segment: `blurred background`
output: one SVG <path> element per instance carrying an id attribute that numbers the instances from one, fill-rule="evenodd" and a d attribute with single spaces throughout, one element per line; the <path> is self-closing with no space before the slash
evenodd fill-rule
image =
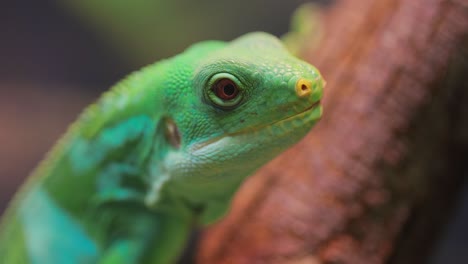
<path id="1" fill-rule="evenodd" d="M 0 213 L 4 210 L 8 201 L 23 180 L 33 169 L 52 145 L 86 105 L 90 103 L 117 81 L 132 71 L 157 60 L 179 53 L 192 43 L 208 39 L 230 40 L 247 32 L 264 31 L 280 36 L 288 31 L 291 13 L 304 1 L 259 0 L 253 1 L 202 0 L 198 1 L 181 0 L 147 1 L 104 0 L 100 1 L 86 0 L 74 1 L 18 0 L 3 2 L 0 13 Z M 464 194 L 457 209 L 439 242 L 431 263 L 468 263 L 468 199 L 468 186 L 465 186 Z M 333 5 L 333 1 L 316 1 L 323 6 Z"/>

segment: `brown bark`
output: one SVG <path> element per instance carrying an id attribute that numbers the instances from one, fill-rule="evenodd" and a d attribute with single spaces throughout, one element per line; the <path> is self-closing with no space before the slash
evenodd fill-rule
<path id="1" fill-rule="evenodd" d="M 441 222 L 445 220 L 466 168 L 468 144 L 468 112 L 467 61 L 460 59 L 466 54 L 468 27 L 468 0 L 349 0 L 339 2 L 323 16 L 325 36 L 319 47 L 306 57 L 321 70 L 328 83 L 324 103 L 324 118 L 304 140 L 262 169 L 247 181 L 236 196 L 230 214 L 220 223 L 206 231 L 202 239 L 197 260 L 201 263 L 422 263 L 427 256 Z"/>

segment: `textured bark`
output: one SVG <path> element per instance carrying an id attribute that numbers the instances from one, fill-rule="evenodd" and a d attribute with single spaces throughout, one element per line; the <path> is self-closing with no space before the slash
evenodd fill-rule
<path id="1" fill-rule="evenodd" d="M 466 168 L 468 149 L 468 112 L 467 61 L 460 58 L 466 55 L 468 24 L 468 0 L 378 0 L 341 0 L 323 15 L 325 37 L 316 51 L 307 53 L 306 57 L 321 70 L 328 83 L 324 103 L 324 118 L 304 140 L 262 169 L 245 183 L 234 200 L 230 214 L 221 222 L 203 234 L 197 259 L 199 263 L 404 263 L 422 263 L 427 256 L 438 230 L 448 214 Z"/>

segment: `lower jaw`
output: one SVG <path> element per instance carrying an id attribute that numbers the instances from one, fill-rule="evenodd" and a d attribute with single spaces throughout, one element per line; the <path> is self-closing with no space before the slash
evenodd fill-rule
<path id="1" fill-rule="evenodd" d="M 322 109 L 316 108 L 276 123 L 274 125 L 266 127 L 247 133 L 233 135 L 229 135 L 220 138 L 203 147 L 190 152 L 190 173 L 191 177 L 184 177 L 184 182 L 188 187 L 203 190 L 208 193 L 207 189 L 223 189 L 226 183 L 233 182 L 240 182 L 246 177 L 250 175 L 271 160 L 301 140 L 309 131 L 319 119 Z"/>

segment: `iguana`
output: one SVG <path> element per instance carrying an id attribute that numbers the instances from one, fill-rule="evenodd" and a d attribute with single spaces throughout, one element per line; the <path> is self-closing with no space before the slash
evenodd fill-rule
<path id="1" fill-rule="evenodd" d="M 257 32 L 245 35 L 230 42 L 206 41 L 194 45 L 175 57 L 160 61 L 128 76 L 84 111 L 17 193 L 3 217 L 0 229 L 0 263 L 66 264 L 85 263 L 113 264 L 150 263 L 175 263 L 193 226 L 210 224 L 223 216 L 233 195 L 245 178 L 303 137 L 321 117 L 322 111 L 320 104 L 323 92 L 324 81 L 316 68 L 290 54 L 279 39 L 266 33 Z"/>

